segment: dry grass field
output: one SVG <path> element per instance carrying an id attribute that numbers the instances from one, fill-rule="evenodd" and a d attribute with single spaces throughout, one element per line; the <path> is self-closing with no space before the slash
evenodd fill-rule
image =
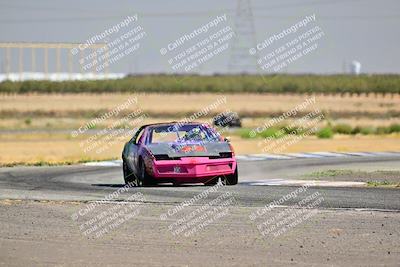
<path id="1" fill-rule="evenodd" d="M 223 95 L 203 93 L 205 94 L 139 94 L 135 95 L 123 94 L 55 94 L 46 95 L 40 94 L 8 95 L 0 94 L 0 129 L 74 129 L 85 123 L 91 118 L 95 117 L 124 103 L 130 98 L 136 96 L 139 103 L 131 105 L 120 114 L 140 108 L 150 116 L 149 121 L 176 120 L 185 116 L 189 116 L 214 103 L 219 99 L 226 96 L 226 104 L 221 104 L 210 111 L 210 116 L 225 110 L 237 111 L 244 119 L 244 127 L 257 127 L 268 117 L 277 116 L 303 102 L 309 96 L 295 95 L 249 94 L 231 94 Z M 347 123 L 351 125 L 368 126 L 386 126 L 390 124 L 400 122 L 400 96 L 375 97 L 371 96 L 350 97 L 316 95 L 316 104 L 305 108 L 304 113 L 316 107 L 326 114 L 327 119 L 332 119 L 339 123 Z M 98 124 L 98 129 L 113 123 L 112 119 L 106 122 Z"/>
<path id="2" fill-rule="evenodd" d="M 51 112 L 52 116 L 68 117 L 68 114 L 78 114 L 82 111 L 108 110 L 122 104 L 132 97 L 137 96 L 138 101 L 137 105 L 145 111 L 156 115 L 173 117 L 177 114 L 188 114 L 196 112 L 208 105 L 212 104 L 218 99 L 226 96 L 226 104 L 220 104 L 214 113 L 229 109 L 248 116 L 253 115 L 262 116 L 266 114 L 274 114 L 286 111 L 301 103 L 310 96 L 300 95 L 249 94 L 213 94 L 205 93 L 203 94 L 138 94 L 134 95 L 126 94 L 46 94 L 0 95 L 0 114 L 4 114 L 8 111 L 14 111 L 14 117 L 20 113 L 26 113 L 31 112 L 33 115 L 35 111 Z M 352 97 L 348 96 L 342 97 L 338 95 L 327 96 L 321 95 L 316 95 L 316 103 L 312 106 L 331 113 L 342 114 L 350 118 L 352 114 L 364 115 L 368 117 L 368 114 L 385 117 L 388 112 L 396 112 L 400 113 L 400 95 L 382 97 L 368 96 Z M 135 105 L 131 105 L 130 109 L 136 108 Z"/>
<path id="3" fill-rule="evenodd" d="M 123 138 L 117 141 L 99 153 L 93 151 L 86 153 L 80 144 L 87 136 L 71 137 L 70 132 L 97 116 L 122 104 L 135 95 L 127 94 L 38 94 L 6 95 L 2 94 L 0 98 L 0 164 L 15 162 L 29 162 L 48 161 L 53 162 L 98 159 L 119 158 L 123 144 L 128 138 Z M 181 119 L 194 113 L 226 96 L 226 104 L 222 104 L 212 111 L 213 114 L 227 110 L 236 111 L 243 117 L 243 127 L 256 127 L 262 125 L 268 117 L 279 115 L 303 102 L 309 96 L 301 95 L 244 94 L 205 94 L 136 94 L 138 103 L 129 106 L 124 114 L 140 108 L 150 116 L 142 123 L 148 123 Z M 379 97 L 371 96 L 349 97 L 316 95 L 316 105 L 307 108 L 304 112 L 317 108 L 324 111 L 328 120 L 322 121 L 320 125 L 325 125 L 328 121 L 332 123 L 347 123 L 353 126 L 386 126 L 393 123 L 400 123 L 400 96 Z M 319 139 L 314 136 L 306 137 L 299 142 L 284 148 L 281 152 L 332 151 L 400 151 L 400 137 L 394 133 L 390 135 L 352 136 L 335 135 L 334 139 Z M 232 142 L 238 154 L 249 153 L 264 153 L 259 145 L 260 139 L 243 139 L 237 135 L 231 135 Z M 96 129 L 101 129 L 113 124 L 119 118 L 112 118 L 96 125 Z M 212 114 L 210 116 L 199 118 L 200 121 L 209 120 Z M 35 129 L 42 130 L 35 133 Z M 26 130 L 21 133 L 17 130 Z"/>

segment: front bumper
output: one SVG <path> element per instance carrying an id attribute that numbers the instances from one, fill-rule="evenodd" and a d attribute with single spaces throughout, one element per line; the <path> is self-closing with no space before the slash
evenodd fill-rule
<path id="1" fill-rule="evenodd" d="M 237 163 L 235 158 L 210 159 L 207 157 L 183 157 L 178 160 L 153 160 L 153 170 L 154 178 L 158 179 L 167 178 L 172 178 L 183 181 L 186 179 L 178 179 L 180 178 L 193 178 L 187 180 L 193 181 L 197 179 L 192 179 L 197 177 L 199 182 L 201 178 L 205 178 L 226 175 L 233 174 L 236 168 Z"/>

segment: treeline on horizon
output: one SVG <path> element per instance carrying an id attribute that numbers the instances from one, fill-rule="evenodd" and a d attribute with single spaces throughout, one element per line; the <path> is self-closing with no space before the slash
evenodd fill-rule
<path id="1" fill-rule="evenodd" d="M 168 75 L 158 74 L 156 75 L 147 75 L 129 76 L 121 79 L 105 80 L 79 81 L 24 81 L 20 82 L 4 81 L 0 83 L 0 93 L 18 94 L 29 93 L 130 93 L 138 92 L 146 93 L 199 93 L 203 92 L 216 93 L 276 93 L 311 94 L 315 93 L 328 94 L 349 94 L 353 95 L 368 94 L 400 94 L 400 75 L 394 74 L 358 75 L 287 75 L 283 74 L 271 75 L 216 75 L 210 76 L 188 75 Z"/>

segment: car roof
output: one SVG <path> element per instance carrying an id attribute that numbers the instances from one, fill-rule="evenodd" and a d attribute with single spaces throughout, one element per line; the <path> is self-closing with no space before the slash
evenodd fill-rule
<path id="1" fill-rule="evenodd" d="M 187 122 L 177 121 L 173 121 L 171 122 L 154 123 L 145 125 L 141 126 L 144 128 L 155 126 L 169 126 L 178 124 L 185 125 L 199 125 L 203 124 L 207 125 L 207 123 L 197 122 Z"/>

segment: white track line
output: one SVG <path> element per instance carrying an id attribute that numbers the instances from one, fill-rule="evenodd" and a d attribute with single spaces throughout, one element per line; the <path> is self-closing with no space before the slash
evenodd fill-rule
<path id="1" fill-rule="evenodd" d="M 355 187 L 366 186 L 366 183 L 362 182 L 340 181 L 332 181 L 310 180 L 296 180 L 276 179 L 269 179 L 265 180 L 247 181 L 242 181 L 239 183 L 244 184 L 245 184 L 253 186 L 301 186 L 322 187 Z"/>
<path id="2" fill-rule="evenodd" d="M 371 152 L 371 154 L 379 156 L 400 156 L 400 152 Z"/>
<path id="3" fill-rule="evenodd" d="M 289 159 L 294 158 L 285 154 L 250 154 L 246 156 L 248 156 L 254 158 L 271 159 Z"/>
<path id="4" fill-rule="evenodd" d="M 345 154 L 352 156 L 359 156 L 364 157 L 379 156 L 376 154 L 375 156 L 375 153 L 361 152 L 345 152 Z"/>
<path id="5" fill-rule="evenodd" d="M 264 160 L 268 158 L 254 157 L 253 157 L 245 155 L 237 155 L 234 157 L 238 160 L 243 161 L 253 161 Z"/>
<path id="6" fill-rule="evenodd" d="M 300 158 L 320 158 L 323 156 L 317 155 L 316 155 L 308 153 L 287 153 L 284 155 L 287 155 L 291 157 Z"/>
<path id="7" fill-rule="evenodd" d="M 346 155 L 341 153 L 327 152 L 311 152 L 309 153 L 305 153 L 307 154 L 319 156 L 324 157 L 346 157 Z"/>
<path id="8" fill-rule="evenodd" d="M 106 161 L 92 162 L 88 162 L 83 164 L 83 165 L 90 166 L 96 166 L 109 167 L 118 166 L 122 166 L 122 160 L 114 160 L 110 161 Z"/>

